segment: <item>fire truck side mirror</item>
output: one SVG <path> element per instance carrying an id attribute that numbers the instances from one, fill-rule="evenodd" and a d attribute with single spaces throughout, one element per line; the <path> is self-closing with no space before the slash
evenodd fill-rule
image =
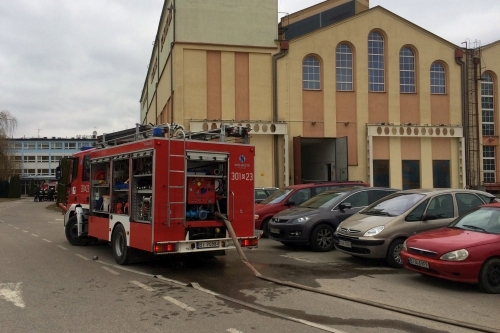
<path id="1" fill-rule="evenodd" d="M 61 167 L 57 166 L 59 167 L 56 167 L 55 171 L 55 175 L 57 180 L 60 180 L 61 176 Z"/>

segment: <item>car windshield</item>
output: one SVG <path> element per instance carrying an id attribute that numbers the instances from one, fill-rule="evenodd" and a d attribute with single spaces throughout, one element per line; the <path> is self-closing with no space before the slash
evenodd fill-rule
<path id="1" fill-rule="evenodd" d="M 272 194 L 261 202 L 261 204 L 274 204 L 282 202 L 292 190 L 293 189 L 285 188 L 281 188 L 283 189 L 279 189 Z"/>
<path id="2" fill-rule="evenodd" d="M 364 209 L 361 213 L 368 215 L 400 216 L 406 212 L 423 198 L 426 196 L 422 194 L 410 193 L 395 193 L 371 205 Z"/>
<path id="3" fill-rule="evenodd" d="M 454 228 L 467 230 L 486 233 L 496 234 L 500 234 L 500 209 L 493 207 L 482 207 L 475 210 L 470 213 L 465 215 L 449 224 L 449 228 Z"/>
<path id="4" fill-rule="evenodd" d="M 320 194 L 316 196 L 315 196 L 301 204 L 300 207 L 311 208 L 326 208 L 331 206 L 337 203 L 346 193 L 347 192 L 334 192 L 332 193 L 328 192 L 324 192 Z"/>

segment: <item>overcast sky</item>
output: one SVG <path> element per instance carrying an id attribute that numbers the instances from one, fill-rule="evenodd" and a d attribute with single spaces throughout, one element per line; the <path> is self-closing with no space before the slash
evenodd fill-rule
<path id="1" fill-rule="evenodd" d="M 163 4 L 162 0 L 18 0 L 0 2 L 0 111 L 7 110 L 17 118 L 18 125 L 13 137 L 73 137 L 77 135 L 91 135 L 94 130 L 101 134 L 133 127 L 139 120 L 139 101 Z M 500 15 L 500 0 L 370 0 L 370 8 L 379 5 L 457 45 L 467 40 L 485 45 L 500 39 L 498 19 Z M 317 0 L 278 0 L 280 16 L 298 11 L 321 2 Z"/>

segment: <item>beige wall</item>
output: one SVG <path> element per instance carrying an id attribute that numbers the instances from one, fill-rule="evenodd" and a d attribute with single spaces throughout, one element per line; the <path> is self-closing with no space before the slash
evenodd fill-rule
<path id="1" fill-rule="evenodd" d="M 297 136 L 318 137 L 349 137 L 349 179 L 369 181 L 368 154 L 366 124 L 375 122 L 461 125 L 461 68 L 455 63 L 454 52 L 458 47 L 420 28 L 380 7 L 376 7 L 340 22 L 291 41 L 287 55 L 279 60 L 277 70 L 278 120 L 287 123 L 290 165 L 293 165 L 292 138 Z M 190 121 L 203 119 L 271 121 L 273 108 L 272 56 L 278 52 L 275 40 L 277 33 L 277 0 L 254 0 L 237 3 L 233 0 L 214 0 L 209 2 L 202 0 L 167 0 L 164 7 L 141 98 L 141 121 L 148 123 L 157 121 L 182 123 L 187 129 Z M 402 187 L 401 160 L 408 158 L 418 158 L 421 162 L 421 186 L 432 187 L 432 159 L 449 159 L 451 164 L 451 182 L 453 187 L 460 187 L 460 145 L 457 139 L 438 140 L 427 138 L 376 137 L 373 141 L 373 159 L 390 159 L 390 186 Z M 256 145 L 256 186 L 274 186 L 273 165 L 278 162 L 280 171 L 279 179 L 283 179 L 283 149 L 274 153 L 273 136 L 255 135 L 250 142 Z M 368 93 L 367 40 L 368 34 L 375 29 L 385 36 L 386 92 Z M 354 92 L 336 92 L 335 49 L 339 43 L 348 43 L 352 48 L 354 56 Z M 415 52 L 417 93 L 413 94 L 400 94 L 399 89 L 399 53 L 402 47 L 410 47 Z M 303 91 L 302 86 L 302 62 L 307 55 L 317 56 L 321 63 L 321 91 Z M 498 74 L 500 70 L 500 42 L 485 47 L 481 59 L 495 79 L 495 95 L 499 95 Z M 430 66 L 435 61 L 439 61 L 446 67 L 447 93 L 443 95 L 430 95 Z M 331 0 L 289 17 L 296 20 L 315 13 L 326 5 L 345 2 L 345 0 Z M 496 134 L 487 144 L 497 146 L 500 126 L 496 126 Z M 368 0 L 357 0 L 358 12 L 368 7 Z M 173 3 L 177 7 L 176 21 L 167 8 Z M 496 121 L 500 121 L 498 98 L 495 98 Z M 174 39 L 174 25 L 176 33 L 174 50 L 169 48 Z M 284 145 L 284 139 L 279 137 L 279 144 Z M 275 161 L 275 153 L 281 157 Z M 158 84 L 158 99 L 155 91 Z M 293 180 L 293 169 L 289 177 Z"/>
<path id="2" fill-rule="evenodd" d="M 272 121 L 272 56 L 277 50 L 265 48 L 251 48 L 189 44 L 178 43 L 174 49 L 173 57 L 175 61 L 174 86 L 175 93 L 174 104 L 174 122 L 182 124 L 188 129 L 191 120 L 215 119 L 228 122 L 235 121 Z M 256 146 L 256 172 L 255 182 L 256 186 L 274 186 L 273 167 L 274 163 L 273 144 L 273 137 L 269 135 L 254 135 L 250 143 Z"/>
<path id="3" fill-rule="evenodd" d="M 177 0 L 175 3 L 177 20 L 176 25 L 176 40 L 183 42 L 235 45 L 274 47 L 274 41 L 277 37 L 277 19 L 278 15 L 277 0 L 247 0 L 243 1 L 227 0 Z"/>
<path id="4" fill-rule="evenodd" d="M 278 103 L 280 119 L 289 123 L 290 136 L 328 136 L 332 137 L 348 135 L 349 149 L 349 179 L 360 179 L 368 182 L 366 124 L 382 122 L 391 123 L 443 124 L 461 125 L 461 104 L 460 67 L 455 63 L 454 52 L 457 47 L 406 21 L 380 7 L 376 7 L 336 24 L 291 41 L 288 55 L 279 61 L 278 84 L 280 86 Z M 394 138 L 387 139 L 377 138 L 374 142 L 374 156 L 381 150 L 384 157 L 389 151 L 390 159 L 391 187 L 402 187 L 401 160 L 408 158 L 403 154 L 410 149 L 421 162 L 421 174 L 422 185 L 432 186 L 432 160 L 419 152 L 433 150 L 433 145 L 423 139 L 414 139 Z M 376 28 L 385 38 L 385 62 L 386 92 L 368 93 L 367 38 L 369 33 Z M 335 49 L 338 44 L 344 42 L 352 46 L 354 61 L 354 93 L 336 92 L 335 61 Z M 402 47 L 410 47 L 415 52 L 417 93 L 413 94 L 401 94 L 399 90 L 399 53 Z M 302 60 L 309 55 L 316 55 L 321 64 L 321 91 L 302 91 Z M 447 95 L 430 95 L 430 66 L 435 61 L 439 61 L 445 65 L 447 76 Z M 457 160 L 451 162 L 454 176 L 452 183 L 458 185 L 458 154 L 449 157 Z M 315 135 L 309 124 L 312 116 L 324 121 L 324 126 L 318 127 Z"/>

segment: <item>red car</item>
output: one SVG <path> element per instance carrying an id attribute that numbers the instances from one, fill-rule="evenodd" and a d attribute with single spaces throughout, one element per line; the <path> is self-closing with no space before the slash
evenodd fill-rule
<path id="1" fill-rule="evenodd" d="M 484 205 L 453 221 L 447 227 L 414 235 L 408 238 L 403 245 L 401 256 L 405 268 L 427 275 L 454 281 L 479 284 L 480 289 L 488 293 L 500 293 L 500 203 Z"/>

